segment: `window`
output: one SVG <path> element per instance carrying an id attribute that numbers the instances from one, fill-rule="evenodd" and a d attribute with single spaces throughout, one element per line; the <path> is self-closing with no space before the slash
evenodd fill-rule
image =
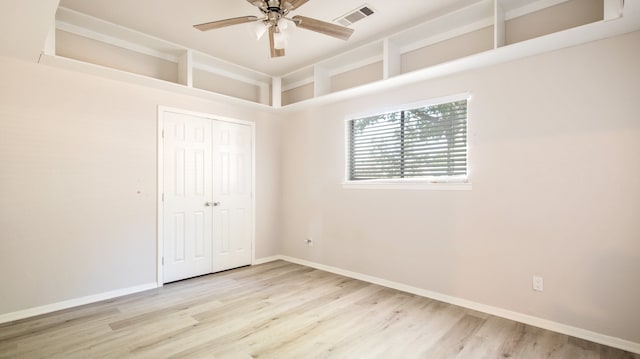
<path id="1" fill-rule="evenodd" d="M 379 180 L 396 181 L 409 180 L 429 182 L 465 182 L 467 178 L 467 99 L 459 97 L 454 101 L 444 102 L 361 118 L 353 119 L 347 122 L 348 140 L 349 144 L 347 177 L 348 181 L 364 181 Z"/>

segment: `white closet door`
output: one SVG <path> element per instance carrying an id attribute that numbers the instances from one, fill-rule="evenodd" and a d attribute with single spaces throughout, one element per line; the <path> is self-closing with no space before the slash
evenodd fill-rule
<path id="1" fill-rule="evenodd" d="M 212 120 L 188 115 L 166 112 L 164 118 L 164 179 L 164 283 L 210 273 L 212 268 L 212 214 L 213 210 L 212 177 Z"/>
<path id="2" fill-rule="evenodd" d="M 252 131 L 250 126 L 234 123 L 219 121 L 215 121 L 213 126 L 214 200 L 218 205 L 214 207 L 213 220 L 213 271 L 219 271 L 251 264 L 252 256 L 252 230 L 253 226 L 252 191 Z"/>
<path id="3" fill-rule="evenodd" d="M 251 264 L 253 240 L 252 175 L 253 132 L 251 126 L 180 113 L 164 112 L 163 161 L 163 219 L 164 223 L 163 242 L 163 278 L 165 283 Z"/>

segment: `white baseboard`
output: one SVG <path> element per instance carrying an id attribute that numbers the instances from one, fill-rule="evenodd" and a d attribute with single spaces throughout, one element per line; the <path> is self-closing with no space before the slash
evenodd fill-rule
<path id="1" fill-rule="evenodd" d="M 258 265 L 282 259 L 282 256 L 276 255 L 277 256 L 263 257 L 265 258 L 255 259 L 252 265 Z"/>
<path id="2" fill-rule="evenodd" d="M 343 269 L 296 258 L 287 256 L 279 255 L 280 256 L 269 257 L 267 261 L 282 260 L 318 269 L 356 279 L 437 300 L 511 320 L 571 336 L 631 352 L 640 354 L 640 344 L 626 340 L 598 333 L 545 319 L 484 304 L 419 288 L 396 282 Z"/>
<path id="3" fill-rule="evenodd" d="M 18 311 L 4 314 L 0 314 L 0 323 L 10 322 L 35 316 L 83 305 L 97 302 L 144 291 L 157 288 L 157 284 L 155 282 L 146 284 L 97 294 L 73 299 Z"/>

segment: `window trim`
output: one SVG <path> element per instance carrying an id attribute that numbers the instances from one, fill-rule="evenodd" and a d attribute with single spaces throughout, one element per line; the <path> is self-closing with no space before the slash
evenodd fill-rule
<path id="1" fill-rule="evenodd" d="M 467 168 L 467 175 L 463 177 L 457 177 L 439 178 L 435 177 L 415 178 L 383 179 L 350 180 L 350 162 L 349 158 L 351 151 L 350 126 L 350 122 L 355 119 L 391 113 L 411 109 L 430 106 L 450 102 L 466 100 L 468 110 L 470 101 L 472 97 L 470 92 L 466 92 L 452 95 L 435 98 L 424 101 L 398 105 L 384 108 L 377 111 L 369 111 L 345 116 L 344 123 L 344 134 L 345 138 L 344 147 L 344 170 L 342 186 L 345 189 L 399 189 L 422 190 L 471 190 L 472 186 L 470 180 L 469 168 Z M 469 132 L 467 132 L 467 160 L 469 157 Z M 469 126 L 469 111 L 467 111 L 467 129 Z"/>
<path id="2" fill-rule="evenodd" d="M 431 182 L 427 180 L 412 181 L 394 180 L 361 180 L 357 181 L 346 181 L 341 184 L 344 189 L 383 189 L 418 190 L 472 190 L 472 184 L 468 182 Z"/>

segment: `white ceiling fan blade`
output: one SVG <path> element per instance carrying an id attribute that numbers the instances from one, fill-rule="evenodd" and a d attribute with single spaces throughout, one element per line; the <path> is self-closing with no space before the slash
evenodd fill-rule
<path id="1" fill-rule="evenodd" d="M 194 28 L 199 29 L 197 30 L 205 31 L 234 25 L 251 22 L 259 20 L 256 16 L 243 16 L 245 17 L 240 17 L 210 22 L 194 25 Z"/>
<path id="2" fill-rule="evenodd" d="M 317 32 L 344 40 L 348 40 L 354 31 L 354 30 L 346 27 L 303 16 L 296 15 L 291 18 L 293 20 L 297 27 Z"/>

